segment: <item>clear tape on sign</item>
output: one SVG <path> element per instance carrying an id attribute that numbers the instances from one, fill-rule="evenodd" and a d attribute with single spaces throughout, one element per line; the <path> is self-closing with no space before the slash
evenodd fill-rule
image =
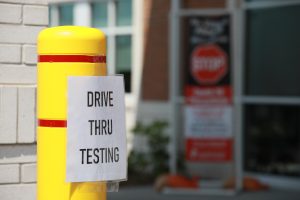
<path id="1" fill-rule="evenodd" d="M 89 182 L 89 184 L 86 184 L 86 182 L 79 182 L 73 183 L 73 187 L 77 188 L 78 192 L 81 193 L 97 193 L 114 192 L 118 192 L 119 188 L 119 181 L 114 181 L 102 182 L 96 181 L 98 182 Z"/>
<path id="2" fill-rule="evenodd" d="M 107 192 L 118 192 L 119 190 L 119 181 L 108 181 L 106 185 L 107 187 Z"/>

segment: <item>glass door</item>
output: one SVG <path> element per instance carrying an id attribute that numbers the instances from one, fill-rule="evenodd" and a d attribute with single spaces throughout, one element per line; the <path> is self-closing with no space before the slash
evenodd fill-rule
<path id="1" fill-rule="evenodd" d="M 257 0 L 246 0 L 244 10 L 245 22 L 244 71 L 242 104 L 243 106 L 244 160 L 244 170 L 253 174 L 260 175 L 260 177 L 268 177 L 267 180 L 271 185 L 276 182 L 278 187 L 284 182 L 279 180 L 290 180 L 293 186 L 300 185 L 300 58 L 300 28 L 299 24 L 300 14 L 300 1 Z"/>

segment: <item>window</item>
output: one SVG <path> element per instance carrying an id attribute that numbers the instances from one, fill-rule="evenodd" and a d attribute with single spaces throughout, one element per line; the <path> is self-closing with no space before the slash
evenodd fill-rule
<path id="1" fill-rule="evenodd" d="M 300 45 L 300 29 L 297 25 L 300 17 L 300 1 L 293 1 L 293 5 L 290 5 L 286 2 L 275 0 L 247 0 L 245 13 L 246 19 L 245 65 L 243 100 L 244 114 L 244 146 L 245 158 L 244 162 L 245 170 L 253 172 L 265 173 L 273 175 L 280 175 L 300 177 L 300 161 L 299 157 L 300 147 L 300 129 L 299 124 L 300 114 L 300 63 L 299 59 Z"/>
<path id="2" fill-rule="evenodd" d="M 107 3 L 103 2 L 96 2 L 91 4 L 92 8 L 92 26 L 95 27 L 106 27 L 108 23 L 107 5 Z"/>
<path id="3" fill-rule="evenodd" d="M 247 142 L 245 146 L 245 152 L 247 159 L 245 164 L 246 170 L 250 171 L 291 176 L 300 176 L 300 152 L 300 106 L 280 105 L 247 105 L 245 112 L 245 128 L 246 132 L 245 139 Z"/>
<path id="4" fill-rule="evenodd" d="M 132 61 L 132 34 L 133 30 L 132 25 L 132 0 L 117 0 L 115 1 L 111 1 L 99 2 L 91 4 L 92 8 L 92 25 L 97 28 L 99 28 L 105 32 L 107 36 L 107 51 L 108 58 L 107 60 L 110 74 L 123 74 L 125 81 L 125 91 L 129 94 L 132 90 Z"/>
<path id="5" fill-rule="evenodd" d="M 116 22 L 117 26 L 129 26 L 131 25 L 132 17 L 132 5 L 131 0 L 120 0 L 116 2 L 116 8 L 117 18 Z"/>
<path id="6" fill-rule="evenodd" d="M 264 9 L 252 10 L 247 11 L 247 28 L 248 32 L 247 41 L 247 53 L 246 68 L 247 72 L 246 77 L 246 94 L 253 95 L 284 96 L 300 96 L 300 86 L 299 82 L 300 72 L 300 61 L 299 57 L 300 47 L 300 41 L 299 37 L 300 33 L 299 21 L 300 15 L 300 6 L 289 6 L 285 7 L 280 7 Z"/>
<path id="7" fill-rule="evenodd" d="M 50 26 L 67 25 L 73 25 L 74 23 L 74 16 L 73 12 L 74 6 L 72 3 L 61 3 L 63 4 L 55 5 L 51 5 L 49 11 L 49 24 Z"/>
<path id="8" fill-rule="evenodd" d="M 116 37 L 116 73 L 118 74 L 122 74 L 124 75 L 125 83 L 125 91 L 130 92 L 131 90 L 131 56 L 131 36 L 129 35 L 121 35 Z"/>
<path id="9" fill-rule="evenodd" d="M 132 0 L 104 0 L 102 1 L 93 1 L 89 3 L 61 4 L 55 4 L 50 7 L 50 26 L 63 25 L 81 25 L 90 26 L 101 29 L 107 35 L 107 58 L 108 74 L 123 74 L 125 81 L 125 90 L 128 94 L 132 92 L 132 43 L 133 39 L 132 6 Z"/>
<path id="10" fill-rule="evenodd" d="M 72 25 L 73 23 L 73 5 L 71 4 L 63 4 L 58 7 L 59 11 L 59 25 Z"/>

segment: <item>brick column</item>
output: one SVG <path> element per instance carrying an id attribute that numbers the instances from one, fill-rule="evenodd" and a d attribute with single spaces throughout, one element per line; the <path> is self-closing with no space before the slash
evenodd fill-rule
<path id="1" fill-rule="evenodd" d="M 0 197 L 1 200 L 34 200 L 36 197 L 35 193 L 36 169 L 36 148 L 35 125 L 36 121 L 35 116 L 36 104 L 35 100 L 36 92 L 36 42 L 38 33 L 48 25 L 48 8 L 45 0 L 0 0 Z"/>

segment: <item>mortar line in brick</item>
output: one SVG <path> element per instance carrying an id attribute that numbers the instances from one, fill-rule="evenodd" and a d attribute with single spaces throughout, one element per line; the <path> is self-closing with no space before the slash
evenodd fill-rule
<path id="1" fill-rule="evenodd" d="M 26 59 L 22 56 L 25 55 L 23 53 L 25 44 L 21 44 L 21 61 L 22 65 L 25 65 L 24 59 Z"/>
<path id="2" fill-rule="evenodd" d="M 14 43 L 4 42 L 0 42 L 0 45 L 17 45 L 22 46 L 22 44 L 20 43 Z M 1 63 L 3 63 L 2 61 Z M 1 25 L 1 24 L 0 23 L 0 25 Z"/>
<path id="3" fill-rule="evenodd" d="M 36 129 L 37 125 L 37 88 L 35 88 L 34 93 L 34 141 L 37 142 L 37 127 Z"/>
<path id="4" fill-rule="evenodd" d="M 34 185 L 37 183 L 35 182 L 31 182 L 27 183 L 26 182 L 22 183 L 0 183 L 0 186 L 13 185 L 17 185 L 15 186 L 22 185 Z"/>
<path id="5" fill-rule="evenodd" d="M 25 67 L 35 67 L 37 65 L 35 64 L 25 64 Z"/>
<path id="6" fill-rule="evenodd" d="M 19 4 L 8 2 L 4 2 L 0 1 L 0 4 L 11 5 L 21 5 L 23 4 Z"/>
<path id="7" fill-rule="evenodd" d="M 35 43 L 26 43 L 22 42 L 18 43 L 10 42 L 1 42 L 0 44 L 13 45 L 34 45 L 37 43 L 33 42 Z"/>
<path id="8" fill-rule="evenodd" d="M 22 25 L 24 20 L 23 19 L 24 16 L 23 15 L 24 11 L 23 13 L 24 5 L 22 3 L 21 8 L 21 23 L 20 24 Z"/>
<path id="9" fill-rule="evenodd" d="M 2 166 L 7 165 L 19 165 L 19 163 L 1 163 L 0 165 Z"/>
<path id="10" fill-rule="evenodd" d="M 19 147 L 32 146 L 37 144 L 34 142 L 32 143 L 22 143 L 16 144 L 12 143 L 8 144 L 9 143 L 4 143 L 0 145 L 0 149 L 3 147 L 13 147 L 11 146 Z"/>
<path id="11" fill-rule="evenodd" d="M 45 3 L 40 3 L 43 2 L 43 1 L 33 3 L 29 2 L 28 3 L 26 2 L 27 3 L 21 2 L 11 2 L 7 3 L 7 1 L 2 1 L 0 0 L 1 5 L 2 3 L 5 4 L 21 5 L 25 5 L 38 6 L 46 6 L 49 4 Z"/>
<path id="12" fill-rule="evenodd" d="M 19 27 L 41 27 L 46 28 L 49 26 L 45 25 L 33 24 L 22 24 L 24 23 L 19 24 L 9 23 L 5 23 L 5 24 L 5 25 L 14 26 L 19 25 Z M 29 43 L 35 45 L 36 45 L 36 41 L 35 43 Z M 0 25 L 3 25 L 4 23 L 2 23 L 1 21 Z M 22 17 L 23 15 L 23 10 L 22 12 Z M 23 21 L 23 16 L 22 19 Z"/>
<path id="13" fill-rule="evenodd" d="M 30 164 L 33 162 L 31 161 L 23 161 L 25 162 L 21 161 L 18 163 L 14 162 L 6 163 L 0 163 L 0 165 L 7 164 Z"/>
<path id="14" fill-rule="evenodd" d="M 2 100 L 3 102 L 2 97 L 3 96 L 2 92 L 3 94 L 2 87 L 0 87 L 0 113 L 2 113 L 2 109 L 1 111 L 2 105 L 1 107 L 2 104 Z"/>
<path id="15" fill-rule="evenodd" d="M 38 27 L 42 27 L 47 28 L 47 26 L 45 25 L 29 24 L 25 25 L 26 24 L 21 24 L 24 26 L 29 26 Z M 32 43 L 35 44 L 37 43 Z"/>
<path id="16" fill-rule="evenodd" d="M 23 64 L 21 60 L 21 62 L 8 62 L 2 61 L 0 64 L 6 64 L 10 65 L 8 64 L 17 65 L 22 65 Z"/>
<path id="17" fill-rule="evenodd" d="M 8 22 L 1 22 L 0 24 L 9 25 L 22 25 L 22 22 L 18 23 Z"/>
<path id="18" fill-rule="evenodd" d="M 0 84 L 0 88 L 3 87 L 16 87 L 25 88 L 32 87 L 36 88 L 37 86 L 36 84 L 28 83 L 21 84 L 15 83 L 2 83 Z"/>
<path id="19" fill-rule="evenodd" d="M 19 166 L 19 183 L 23 182 L 21 180 L 22 173 L 21 175 L 21 173 L 22 163 L 20 163 Z"/>
<path id="20" fill-rule="evenodd" d="M 17 113 L 16 118 L 16 143 L 19 143 L 19 132 L 18 127 L 19 129 L 18 121 L 19 123 L 19 116 L 18 118 L 19 114 L 19 87 L 16 87 L 17 91 L 16 99 L 17 97 L 16 104 L 17 102 L 16 109 L 16 115 Z"/>

